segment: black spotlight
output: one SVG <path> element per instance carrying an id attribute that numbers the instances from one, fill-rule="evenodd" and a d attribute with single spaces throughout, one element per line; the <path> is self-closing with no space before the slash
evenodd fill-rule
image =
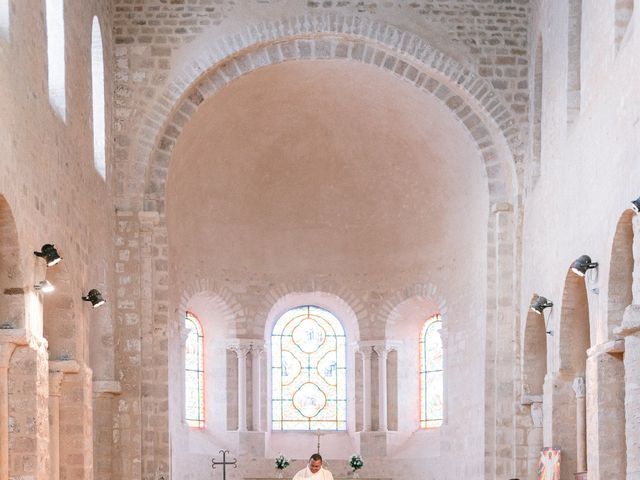
<path id="1" fill-rule="evenodd" d="M 32 252 L 39 257 L 45 258 L 48 267 L 55 265 L 61 261 L 62 259 L 58 253 L 54 245 L 50 244 L 46 244 L 42 246 L 42 247 L 40 252 L 36 251 Z"/>
<path id="2" fill-rule="evenodd" d="M 82 300 L 91 302 L 93 308 L 96 308 L 102 305 L 106 302 L 103 298 L 101 293 L 96 289 L 91 289 L 86 296 L 82 296 Z"/>
<path id="3" fill-rule="evenodd" d="M 548 301 L 545 297 L 539 296 L 531 303 L 530 307 L 531 311 L 536 313 L 542 315 L 545 308 L 552 307 L 553 303 L 550 301 Z"/>
<path id="4" fill-rule="evenodd" d="M 582 255 L 571 264 L 571 269 L 575 274 L 579 276 L 584 277 L 587 271 L 594 268 L 598 267 L 598 262 L 592 262 L 590 257 L 587 255 Z"/>
<path id="5" fill-rule="evenodd" d="M 636 213 L 640 213 L 640 197 L 638 197 L 638 198 L 632 201 L 632 208 L 635 212 Z"/>

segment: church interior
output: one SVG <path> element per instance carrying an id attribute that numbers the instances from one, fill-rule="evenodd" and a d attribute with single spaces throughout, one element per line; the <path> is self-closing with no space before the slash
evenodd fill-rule
<path id="1" fill-rule="evenodd" d="M 291 478 L 317 452 L 336 480 L 539 480 L 640 479 L 640 33 L 640 0 L 0 0 L 0 480 L 230 480 Z M 291 465 L 276 469 L 279 455 Z"/>

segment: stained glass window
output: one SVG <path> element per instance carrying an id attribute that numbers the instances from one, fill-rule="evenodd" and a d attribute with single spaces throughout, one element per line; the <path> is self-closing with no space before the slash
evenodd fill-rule
<path id="1" fill-rule="evenodd" d="M 316 306 L 301 306 L 288 311 L 278 319 L 273 329 L 271 339 L 272 361 L 272 430 L 346 430 L 346 340 L 343 328 L 339 320 L 329 312 Z"/>
<path id="2" fill-rule="evenodd" d="M 185 326 L 187 333 L 185 345 L 185 419 L 188 426 L 201 428 L 204 427 L 204 365 L 203 334 L 201 325 L 198 319 L 191 312 L 187 312 L 185 319 Z"/>
<path id="3" fill-rule="evenodd" d="M 421 428 L 441 427 L 443 419 L 443 351 L 442 340 L 440 335 L 442 324 L 440 315 L 436 315 L 425 321 L 419 338 L 420 350 L 420 402 L 421 406 L 420 423 Z"/>

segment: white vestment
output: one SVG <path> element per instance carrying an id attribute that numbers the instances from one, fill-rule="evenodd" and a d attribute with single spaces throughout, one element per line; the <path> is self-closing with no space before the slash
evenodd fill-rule
<path id="1" fill-rule="evenodd" d="M 309 470 L 308 466 L 296 473 L 292 480 L 334 480 L 331 472 L 321 467 L 318 472 L 314 474 Z"/>

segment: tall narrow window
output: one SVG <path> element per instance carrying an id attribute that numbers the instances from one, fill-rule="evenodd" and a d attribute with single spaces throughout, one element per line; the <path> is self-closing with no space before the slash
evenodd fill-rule
<path id="1" fill-rule="evenodd" d="M 572 125 L 575 121 L 580 113 L 581 99 L 581 38 L 582 16 L 582 0 L 569 0 L 568 25 L 568 62 L 567 85 L 567 121 L 568 125 Z"/>
<path id="2" fill-rule="evenodd" d="M 64 0 L 46 0 L 46 24 L 48 59 L 48 79 L 49 99 L 52 106 L 58 115 L 65 121 L 66 115 L 65 69 L 65 50 L 64 27 Z"/>
<path id="3" fill-rule="evenodd" d="M 9 0 L 0 0 L 0 36 L 6 40 L 8 40 L 10 35 L 10 21 L 9 4 Z"/>
<path id="4" fill-rule="evenodd" d="M 106 176 L 105 151 L 105 111 L 104 76 L 103 48 L 101 31 L 98 19 L 95 15 L 93 19 L 92 32 L 91 57 L 92 59 L 92 97 L 93 127 L 94 165 L 96 169 L 105 180 Z"/>
<path id="5" fill-rule="evenodd" d="M 272 430 L 346 430 L 346 341 L 343 328 L 339 320 L 331 313 L 318 307 L 310 306 L 300 306 L 287 312 L 279 318 L 273 329 L 271 338 L 272 360 Z"/>
<path id="6" fill-rule="evenodd" d="M 440 315 L 435 315 L 427 320 L 424 324 L 420 336 L 420 381 L 421 405 L 420 424 L 421 428 L 429 428 L 441 426 L 443 419 L 443 351 L 442 340 L 440 335 L 442 323 Z"/>
<path id="7" fill-rule="evenodd" d="M 634 0 L 616 0 L 615 5 L 615 42 L 616 52 L 618 51 L 622 43 L 633 13 L 634 5 Z"/>
<path id="8" fill-rule="evenodd" d="M 200 428 L 204 427 L 204 359 L 203 336 L 202 328 L 198 319 L 191 312 L 187 312 L 184 325 L 187 333 L 185 345 L 185 419 L 188 426 Z"/>

